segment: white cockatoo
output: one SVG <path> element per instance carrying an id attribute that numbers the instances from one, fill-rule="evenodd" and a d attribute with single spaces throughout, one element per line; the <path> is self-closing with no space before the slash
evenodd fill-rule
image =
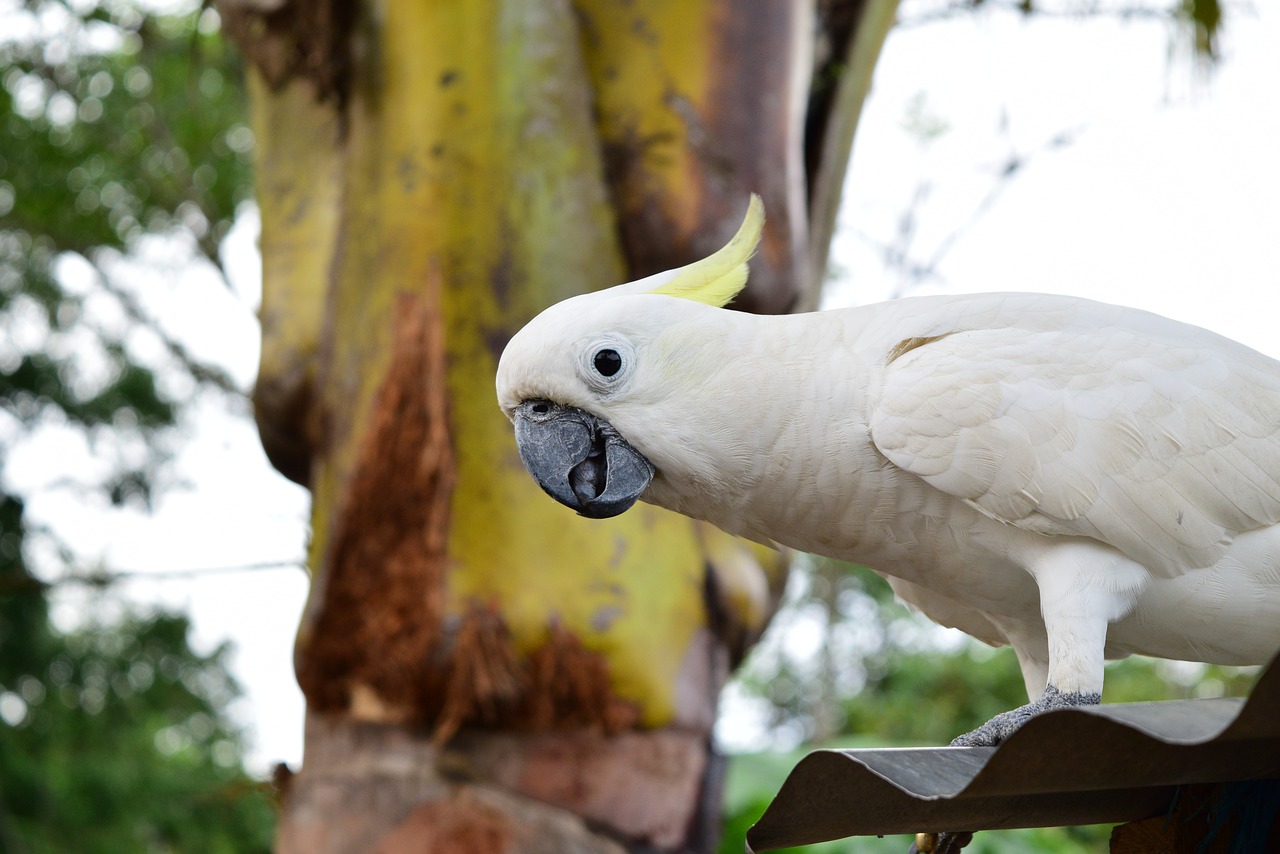
<path id="1" fill-rule="evenodd" d="M 583 515 L 602 518 L 623 512 L 639 499 L 704 520 L 743 537 L 865 565 L 885 576 L 898 596 L 937 622 L 1016 652 L 1032 703 L 999 716 L 955 744 L 994 744 L 1039 710 L 1100 702 L 1105 660 L 1134 653 L 1232 665 L 1265 663 L 1280 646 L 1280 363 L 1212 332 L 1148 313 L 1072 297 L 1011 293 L 913 298 L 856 308 L 783 316 L 759 316 L 722 309 L 742 287 L 764 220 L 754 196 L 741 229 L 725 248 L 695 264 L 564 301 L 545 310 L 509 341 L 495 380 L 501 409 L 513 421 L 521 458 L 546 493 Z"/>

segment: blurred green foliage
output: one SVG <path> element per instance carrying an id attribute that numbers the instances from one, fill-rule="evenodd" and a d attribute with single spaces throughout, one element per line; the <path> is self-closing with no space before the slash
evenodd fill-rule
<path id="1" fill-rule="evenodd" d="M 157 381 L 157 371 L 168 371 L 170 389 L 203 385 L 241 394 L 223 372 L 195 361 L 150 318 L 130 286 L 124 262 L 148 238 L 161 237 L 190 248 L 191 259 L 221 273 L 220 245 L 233 223 L 237 205 L 251 196 L 251 133 L 245 123 L 237 60 L 217 34 L 217 16 L 192 2 L 179 14 L 149 16 L 133 3 L 33 1 L 0 13 L 0 430 L 13 436 L 52 424 L 85 428 L 101 457 L 115 457 L 114 472 L 99 486 L 113 501 L 150 501 L 150 489 L 163 459 L 154 432 L 175 424 L 179 401 Z M 165 359 L 141 357 L 147 337 L 160 339 Z M 145 442 L 147 453 L 118 451 Z M 6 464 L 5 450 L 0 445 L 0 477 Z M 189 382 L 174 383 L 172 374 L 184 374 Z"/>
<path id="2" fill-rule="evenodd" d="M 225 713 L 239 691 L 227 671 L 224 648 L 203 656 L 188 646 L 186 618 L 164 614 L 142 617 L 130 613 L 106 625 L 86 625 L 66 634 L 51 626 L 42 586 L 29 574 L 20 550 L 0 547 L 0 852 L 71 852 L 268 852 L 274 825 L 273 798 L 266 784 L 251 779 L 241 766 L 242 738 Z M 0 542 L 20 541 L 24 534 L 21 501 L 0 496 Z"/>
<path id="3" fill-rule="evenodd" d="M 133 4 L 72 4 L 37 0 L 7 21 L 12 35 L 0 43 L 0 138 L 5 140 L 0 163 L 6 232 L 24 232 L 55 252 L 70 251 L 88 255 L 108 247 L 124 250 L 145 232 L 160 233 L 181 224 L 198 240 L 203 254 L 216 264 L 220 242 L 230 227 L 236 204 L 247 195 L 252 134 L 244 123 L 244 104 L 235 57 L 217 33 L 216 18 L 203 17 L 194 4 L 181 16 L 149 17 Z M 56 284 L 41 280 L 40 294 L 56 293 Z"/>
<path id="4" fill-rule="evenodd" d="M 193 3 L 156 17 L 130 2 L 44 2 L 0 9 L 0 852 L 268 851 L 275 821 L 271 793 L 242 768 L 243 740 L 226 711 L 239 692 L 227 669 L 225 648 L 204 655 L 190 648 L 185 617 L 110 607 L 95 608 L 102 616 L 62 630 L 50 621 L 50 579 L 79 571 L 76 557 L 47 525 L 30 525 L 21 491 L 6 475 L 14 450 L 43 430 L 78 430 L 107 469 L 58 488 L 99 495 L 112 504 L 148 504 L 166 460 L 162 438 L 179 430 L 183 408 L 197 388 L 243 396 L 221 372 L 193 360 L 151 320 L 128 280 L 128 264 L 145 240 L 163 239 L 188 253 L 176 265 L 196 263 L 221 272 L 220 246 L 250 188 L 251 133 L 245 127 L 237 61 L 217 35 L 217 16 Z M 40 577 L 27 564 L 38 552 Z"/>

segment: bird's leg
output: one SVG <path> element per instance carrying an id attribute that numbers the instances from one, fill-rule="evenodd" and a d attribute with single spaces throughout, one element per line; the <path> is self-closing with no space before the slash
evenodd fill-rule
<path id="1" fill-rule="evenodd" d="M 1041 694 L 1030 703 L 997 715 L 976 729 L 955 738 L 950 745 L 957 747 L 985 747 L 998 745 L 1034 716 L 1050 710 L 1100 704 L 1101 699 L 1103 654 L 1107 621 L 1090 615 L 1066 618 L 1059 614 L 1052 619 L 1046 611 L 1045 620 L 1049 635 L 1049 671 L 1048 682 Z"/>
<path id="2" fill-rule="evenodd" d="M 1099 704 L 1101 697 L 1103 647 L 1107 623 L 1088 615 L 1074 619 L 1063 616 L 1060 608 L 1049 608 L 1044 615 L 1049 634 L 1049 680 L 1038 698 L 1032 702 L 994 717 L 981 726 L 952 740 L 952 747 L 986 747 L 999 745 L 1028 720 L 1038 714 L 1053 709 Z M 920 833 L 907 854 L 956 854 L 972 840 L 973 833 Z M 1033 656 L 1019 647 L 1019 658 L 1029 682 L 1033 677 L 1029 674 L 1041 672 Z M 1054 684 L 1055 673 L 1064 683 L 1078 686 L 1096 684 L 1098 689 L 1064 691 Z M 1055 612 L 1055 617 L 1050 619 L 1049 612 Z"/>
<path id="3" fill-rule="evenodd" d="M 1103 679 L 1105 641 L 1109 623 L 1129 612 L 1146 575 L 1145 570 L 1119 555 L 1093 547 L 1059 548 L 1033 568 L 1040 591 L 1041 609 L 1046 634 L 1048 658 L 1047 683 L 1039 696 L 1026 705 L 998 715 L 980 727 L 951 741 L 952 746 L 997 746 L 1031 718 L 1049 710 L 1100 704 Z"/>
<path id="4" fill-rule="evenodd" d="M 1106 636 L 1109 624 L 1130 612 L 1147 577 L 1144 569 L 1109 549 L 1099 546 L 1059 547 L 1032 566 L 1039 590 L 1048 657 L 1047 682 L 1038 698 L 1023 706 L 998 715 L 978 728 L 951 741 L 952 747 L 997 746 L 1032 717 L 1050 710 L 1099 704 L 1101 699 Z M 937 841 L 932 851 L 953 854 L 973 839 L 971 833 L 919 834 Z M 1028 683 L 1041 672 L 1038 656 L 1024 645 L 1017 650 Z M 913 852 L 927 849 L 913 844 Z"/>

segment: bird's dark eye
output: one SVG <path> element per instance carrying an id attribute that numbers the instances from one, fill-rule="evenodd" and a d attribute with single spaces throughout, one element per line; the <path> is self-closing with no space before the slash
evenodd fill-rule
<path id="1" fill-rule="evenodd" d="M 602 376 L 611 377 L 618 373 L 621 369 L 622 365 L 622 359 L 616 350 L 606 348 L 596 352 L 593 358 L 593 363 L 595 368 Z"/>

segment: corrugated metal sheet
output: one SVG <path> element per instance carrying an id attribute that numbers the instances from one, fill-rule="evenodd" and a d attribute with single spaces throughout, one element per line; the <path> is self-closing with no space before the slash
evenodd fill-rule
<path id="1" fill-rule="evenodd" d="M 1280 778 L 1280 662 L 1277 658 L 1261 676 L 1249 698 L 1118 704 L 1056 711 L 1033 718 L 998 748 L 959 748 L 824 750 L 809 754 L 798 763 L 765 813 L 746 836 L 750 850 L 757 852 L 854 836 L 1126 822 L 1158 815 L 1169 807 L 1178 785 Z"/>

